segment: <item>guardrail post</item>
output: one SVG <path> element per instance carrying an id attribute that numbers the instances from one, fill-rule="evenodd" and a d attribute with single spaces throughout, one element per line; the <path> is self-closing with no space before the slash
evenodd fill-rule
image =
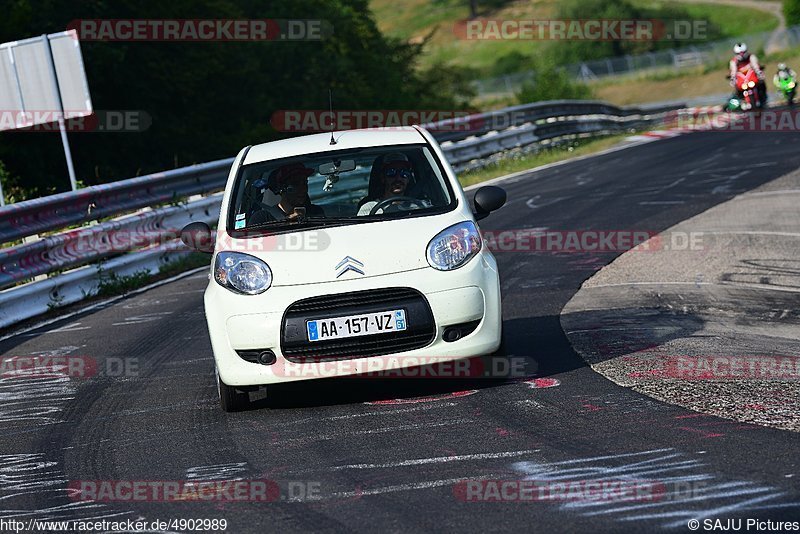
<path id="1" fill-rule="evenodd" d="M 24 237 L 23 239 L 23 243 L 27 244 L 36 242 L 42 239 L 38 233 L 33 235 Z M 47 278 L 47 274 L 41 274 L 33 277 L 33 281 L 39 281 L 43 280 Z"/>

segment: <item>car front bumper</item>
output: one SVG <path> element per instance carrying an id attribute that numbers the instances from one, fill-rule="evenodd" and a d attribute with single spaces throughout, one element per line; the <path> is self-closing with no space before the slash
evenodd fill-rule
<path id="1" fill-rule="evenodd" d="M 492 353 L 499 347 L 502 327 L 499 277 L 494 257 L 485 250 L 461 269 L 443 272 L 429 267 L 393 274 L 314 284 L 273 287 L 260 295 L 251 296 L 235 294 L 211 281 L 205 293 L 205 311 L 217 369 L 222 380 L 230 386 L 250 386 L 336 376 L 344 376 L 379 370 L 383 371 L 417 366 L 425 363 L 454 361 Z M 286 310 L 295 302 L 320 295 L 347 293 L 390 287 L 410 288 L 422 293 L 432 310 L 434 326 L 432 341 L 424 347 L 383 355 L 303 363 L 288 360 L 281 349 L 281 330 Z M 271 365 L 248 362 L 238 355 L 237 350 L 272 350 L 277 361 Z M 451 343 L 443 340 L 446 327 L 480 320 L 473 332 Z"/>

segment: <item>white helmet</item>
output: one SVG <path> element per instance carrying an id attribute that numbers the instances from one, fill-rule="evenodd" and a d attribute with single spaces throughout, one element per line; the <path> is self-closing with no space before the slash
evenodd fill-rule
<path id="1" fill-rule="evenodd" d="M 779 71 L 783 71 L 787 70 L 787 65 L 784 63 L 780 63 L 776 66 Z"/>
<path id="2" fill-rule="evenodd" d="M 748 50 L 747 45 L 743 42 L 739 43 L 735 43 L 733 50 L 736 55 L 742 55 L 746 54 Z"/>

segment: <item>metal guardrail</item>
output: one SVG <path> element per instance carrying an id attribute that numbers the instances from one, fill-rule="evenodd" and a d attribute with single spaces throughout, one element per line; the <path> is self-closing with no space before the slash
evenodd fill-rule
<path id="1" fill-rule="evenodd" d="M 191 221 L 201 221 L 211 224 L 218 220 L 222 194 L 216 194 L 181 206 L 173 206 L 139 213 L 111 221 L 58 234 L 33 242 L 0 250 L 0 288 L 6 288 L 25 279 L 98 261 L 118 254 L 122 251 L 138 249 L 161 244 L 179 238 L 179 230 Z"/>
<path id="2" fill-rule="evenodd" d="M 590 100 L 559 100 L 513 106 L 500 110 L 451 119 L 424 125 L 440 143 L 457 141 L 533 122 L 570 116 L 603 115 L 622 117 L 629 117 L 639 115 L 651 115 L 676 110 L 682 104 L 659 105 L 639 107 L 620 107 L 600 101 Z"/>
<path id="3" fill-rule="evenodd" d="M 457 171 L 477 166 L 474 160 L 481 160 L 498 153 L 539 143 L 566 136 L 574 136 L 590 133 L 613 133 L 638 128 L 648 123 L 663 119 L 668 111 L 660 109 L 658 113 L 629 115 L 603 115 L 558 117 L 562 120 L 552 120 L 543 124 L 529 123 L 513 126 L 501 131 L 491 132 L 479 138 L 468 139 L 452 144 L 443 144 L 442 148 L 452 167 Z"/>
<path id="4" fill-rule="evenodd" d="M 101 185 L 89 187 L 72 192 L 67 192 L 8 205 L 0 208 L 0 243 L 17 240 L 27 236 L 44 233 L 146 207 L 177 201 L 188 196 L 218 191 L 224 186 L 233 158 L 229 158 Z"/>
<path id="5" fill-rule="evenodd" d="M 0 328 L 34 317 L 57 307 L 81 301 L 98 290 L 101 274 L 96 265 L 88 265 L 48 279 L 23 285 L 15 288 L 0 292 Z M 119 276 L 128 276 L 144 270 L 158 272 L 160 266 L 169 264 L 174 258 L 186 255 L 185 246 L 179 242 L 172 242 L 114 258 L 102 265 L 102 272 L 113 273 Z"/>
<path id="6" fill-rule="evenodd" d="M 56 307 L 77 302 L 97 291 L 101 280 L 97 262 L 103 260 L 102 272 L 128 275 L 145 269 L 152 271 L 189 251 L 176 238 L 177 231 L 190 221 L 216 222 L 219 215 L 221 193 L 180 204 L 149 209 L 155 206 L 192 196 L 218 192 L 223 188 L 232 162 L 231 158 L 18 203 L 0 208 L 0 242 L 5 243 L 38 233 L 55 231 L 66 227 L 139 210 L 112 220 L 52 235 L 37 241 L 0 249 L 0 288 L 6 288 L 37 276 L 57 275 L 0 291 L 0 329 Z M 477 166 L 482 160 L 516 148 L 529 147 L 559 138 L 621 131 L 662 120 L 666 113 L 682 108 L 681 103 L 645 108 L 621 108 L 599 101 L 550 101 L 513 107 L 449 121 L 426 125 L 441 143 L 446 157 L 456 171 Z M 354 180 L 365 180 L 363 173 L 350 177 Z"/>

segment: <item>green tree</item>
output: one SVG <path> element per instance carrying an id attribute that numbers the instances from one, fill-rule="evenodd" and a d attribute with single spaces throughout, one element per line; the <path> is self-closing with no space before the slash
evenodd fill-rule
<path id="1" fill-rule="evenodd" d="M 783 12 L 786 20 L 787 25 L 793 25 L 800 24 L 800 0 L 783 0 Z"/>
<path id="2" fill-rule="evenodd" d="M 602 20 L 655 20 L 663 22 L 666 29 L 674 20 L 691 20 L 689 14 L 683 7 L 660 3 L 652 7 L 638 3 L 634 4 L 626 0 L 567 0 L 560 3 L 557 18 L 571 20 L 583 19 Z M 654 28 L 654 39 L 632 40 L 610 40 L 606 41 L 584 40 L 556 41 L 547 47 L 546 54 L 552 57 L 556 63 L 561 64 L 632 54 L 640 54 L 661 49 L 674 48 L 689 45 L 696 41 L 678 39 L 658 34 L 659 28 Z M 716 35 L 720 33 L 716 26 L 709 24 L 707 28 L 707 35 Z"/>
<path id="3" fill-rule="evenodd" d="M 146 0 L 86 1 L 16 0 L 6 7 L 0 22 L 0 42 L 65 30 L 69 22 L 81 19 L 321 19 L 332 25 L 333 35 L 321 41 L 251 42 L 81 42 L 81 46 L 95 110 L 140 110 L 152 117 L 152 125 L 143 133 L 73 133 L 70 137 L 78 178 L 90 185 L 234 155 L 241 147 L 287 136 L 270 127 L 270 117 L 278 110 L 327 109 L 329 88 L 333 88 L 336 106 L 341 109 L 449 109 L 466 103 L 458 95 L 467 82 L 453 69 L 433 69 L 419 74 L 415 66 L 421 48 L 382 36 L 364 0 L 174 0 L 157 3 Z M 70 188 L 58 133 L 0 133 L 0 158 L 30 192 L 41 194 Z"/>

